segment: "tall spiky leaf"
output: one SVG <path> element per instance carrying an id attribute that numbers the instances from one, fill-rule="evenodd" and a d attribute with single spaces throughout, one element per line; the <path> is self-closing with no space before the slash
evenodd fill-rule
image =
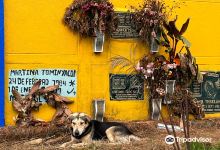
<path id="1" fill-rule="evenodd" d="M 180 35 L 183 35 L 186 31 L 188 27 L 190 19 L 189 17 L 186 22 L 182 25 L 182 27 L 180 31 Z"/>

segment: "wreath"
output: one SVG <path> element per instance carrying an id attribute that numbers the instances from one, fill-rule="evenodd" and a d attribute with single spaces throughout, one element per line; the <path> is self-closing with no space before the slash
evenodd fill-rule
<path id="1" fill-rule="evenodd" d="M 80 33 L 80 35 L 91 36 L 96 36 L 96 32 L 98 31 L 104 33 L 109 34 L 115 30 L 116 30 L 118 20 L 116 14 L 115 14 L 113 5 L 107 0 L 75 0 L 66 10 L 63 21 L 65 22 L 63 23 L 69 27 L 71 31 L 76 31 Z"/>

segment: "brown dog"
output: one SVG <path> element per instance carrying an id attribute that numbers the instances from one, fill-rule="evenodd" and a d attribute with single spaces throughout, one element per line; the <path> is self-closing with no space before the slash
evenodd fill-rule
<path id="1" fill-rule="evenodd" d="M 71 122 L 71 128 L 70 126 L 71 132 L 71 141 L 63 144 L 62 143 L 61 147 L 75 146 L 80 144 L 90 143 L 94 140 L 102 140 L 107 139 L 111 142 L 118 143 L 127 143 L 133 140 L 141 140 L 136 136 L 124 125 L 120 123 L 114 122 L 100 122 L 95 120 L 91 120 L 91 119 L 87 114 L 83 113 L 74 113 L 69 116 L 69 118 Z"/>

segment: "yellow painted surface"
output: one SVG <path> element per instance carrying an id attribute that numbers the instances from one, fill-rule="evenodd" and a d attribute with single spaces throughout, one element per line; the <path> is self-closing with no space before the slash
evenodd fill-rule
<path id="1" fill-rule="evenodd" d="M 28 0 L 24 1 L 12 0 L 4 0 L 5 10 L 5 60 L 6 66 L 5 75 L 5 89 L 8 87 L 8 74 L 10 69 L 33 69 L 52 68 L 77 69 L 77 97 L 74 99 L 75 103 L 70 106 L 71 110 L 85 112 L 91 115 L 92 111 L 92 100 L 98 98 L 103 98 L 106 102 L 106 116 L 108 119 L 129 120 L 139 120 L 148 119 L 148 100 L 138 101 L 110 101 L 109 88 L 109 73 L 122 73 L 111 69 L 109 61 L 112 56 L 121 55 L 131 59 L 131 53 L 135 58 L 139 58 L 145 53 L 149 51 L 139 42 L 135 40 L 118 40 L 108 39 L 105 41 L 104 52 L 100 54 L 93 53 L 93 42 L 91 38 L 80 38 L 77 33 L 73 34 L 69 29 L 62 24 L 62 18 L 66 7 L 70 5 L 73 0 Z M 188 17 L 192 18 L 186 36 L 192 42 L 192 53 L 197 57 L 197 61 L 200 65 L 201 70 L 220 71 L 220 55 L 219 51 L 220 31 L 219 25 L 220 11 L 220 0 L 201 1 L 187 0 L 185 4 L 177 11 L 179 18 L 177 23 L 182 24 Z M 143 0 L 111 0 L 115 7 L 115 10 L 124 10 L 128 9 L 130 5 L 137 6 Z M 5 90 L 5 113 L 7 125 L 13 124 L 12 118 L 16 114 L 12 109 L 11 103 L 9 102 L 7 90 Z M 54 109 L 44 105 L 37 114 L 35 113 L 36 117 L 46 120 L 50 120 L 54 112 Z M 206 117 L 219 117 L 220 114 L 210 114 Z"/>

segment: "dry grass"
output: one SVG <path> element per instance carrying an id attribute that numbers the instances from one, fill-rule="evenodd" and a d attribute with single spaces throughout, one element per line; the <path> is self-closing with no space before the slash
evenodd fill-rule
<path id="1" fill-rule="evenodd" d="M 51 150 L 60 149 L 59 147 L 61 144 L 70 140 L 70 135 L 69 135 L 67 127 L 45 126 L 47 127 L 32 127 L 26 128 L 10 127 L 0 128 L 0 149 L 9 150 L 13 149 L 14 150 Z M 145 150 L 165 150 L 172 149 L 172 147 L 165 144 L 164 138 L 167 134 L 165 130 L 159 130 L 156 128 L 157 122 L 149 121 L 144 121 L 140 122 L 126 122 L 125 124 L 137 135 L 143 139 L 140 141 L 132 142 L 128 144 L 113 144 L 106 141 L 98 141 L 91 144 L 86 145 L 71 149 L 95 150 Z M 212 138 L 212 144 L 216 144 L 220 142 L 220 135 L 217 133 L 220 133 L 220 120 L 205 120 L 203 121 L 193 121 L 191 128 L 191 137 L 201 137 Z M 43 142 L 39 144 L 35 145 L 25 144 L 27 142 L 33 139 L 37 139 L 38 138 L 42 138 Z M 183 137 L 183 133 L 178 132 L 178 137 Z"/>

